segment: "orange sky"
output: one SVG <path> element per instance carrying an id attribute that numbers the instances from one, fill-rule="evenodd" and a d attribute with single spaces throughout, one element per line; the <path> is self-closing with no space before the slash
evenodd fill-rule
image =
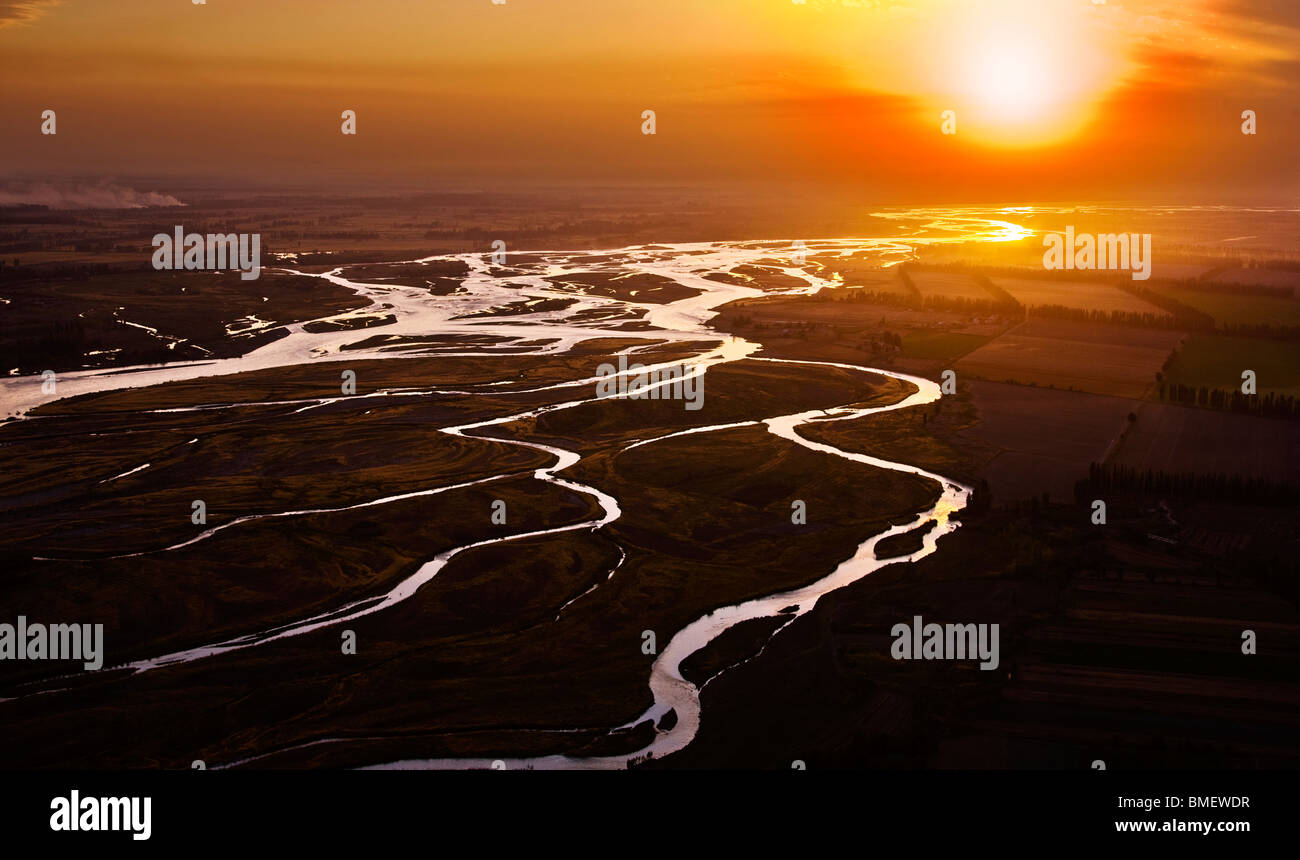
<path id="1" fill-rule="evenodd" d="M 1300 4 L 1292 0 L 867 0 L 506 0 L 211 0 L 201 7 L 184 0 L 0 0 L 0 107 L 0 178 L 132 176 L 299 182 L 380 179 L 423 186 L 453 179 L 489 187 L 519 182 L 698 180 L 808 182 L 909 202 L 1004 199 L 1122 199 L 1148 194 L 1213 199 L 1294 199 L 1300 190 Z M 359 135 L 340 135 L 340 111 L 358 111 Z M 1242 136 L 1240 114 L 1247 107 L 1258 113 L 1258 135 Z M 58 112 L 58 135 L 40 135 L 41 110 Z M 641 135 L 641 111 L 658 111 L 658 134 Z M 940 113 L 956 110 L 957 134 L 942 135 Z"/>

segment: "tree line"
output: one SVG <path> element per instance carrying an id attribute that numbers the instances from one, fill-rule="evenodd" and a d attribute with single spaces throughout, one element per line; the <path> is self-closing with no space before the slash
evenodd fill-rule
<path id="1" fill-rule="evenodd" d="M 1149 493 L 1176 496 L 1193 496 L 1220 501 L 1231 501 L 1252 504 L 1300 504 L 1300 486 L 1290 482 L 1258 477 L 1246 477 L 1219 472 L 1213 473 L 1171 472 L 1094 462 L 1090 465 L 1088 478 L 1077 481 L 1075 488 L 1076 502 L 1086 503 L 1111 491 Z"/>
<path id="2" fill-rule="evenodd" d="M 1271 417 L 1291 418 L 1300 417 L 1300 402 L 1293 396 L 1274 393 L 1247 395 L 1236 389 L 1222 389 L 1157 381 L 1157 394 L 1161 401 L 1182 405 Z"/>

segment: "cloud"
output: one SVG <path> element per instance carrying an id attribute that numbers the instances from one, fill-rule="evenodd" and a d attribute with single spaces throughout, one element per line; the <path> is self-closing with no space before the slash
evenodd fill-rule
<path id="1" fill-rule="evenodd" d="M 142 192 L 113 183 L 82 184 L 59 187 L 46 183 L 0 187 L 0 206 L 40 205 L 55 209 L 137 209 L 151 207 L 173 207 L 186 205 L 174 196 L 158 192 Z"/>
<path id="2" fill-rule="evenodd" d="M 1224 14 L 1263 24 L 1269 24 L 1292 28 L 1300 28 L 1300 5 L 1293 0 L 1224 0 L 1216 10 Z"/>
<path id="3" fill-rule="evenodd" d="M 49 9 L 60 4 L 61 0 L 0 0 L 0 28 L 31 22 L 43 16 Z"/>

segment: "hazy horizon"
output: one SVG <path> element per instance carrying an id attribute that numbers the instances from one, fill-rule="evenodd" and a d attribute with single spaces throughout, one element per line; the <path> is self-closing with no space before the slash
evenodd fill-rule
<path id="1" fill-rule="evenodd" d="M 1300 170 L 1291 155 L 1300 121 L 1300 6 L 1223 0 L 1094 4 L 1085 0 L 999 0 L 976 7 L 946 0 L 903 2 L 716 3 L 682 8 L 636 2 L 470 3 L 417 7 L 394 0 L 261 3 L 239 0 L 203 5 L 145 0 L 126 8 L 67 0 L 0 4 L 0 71 L 9 82 L 9 116 L 0 137 L 5 180 L 64 180 L 87 173 L 135 183 L 140 177 L 267 187 L 482 187 L 698 183 L 762 187 L 786 184 L 887 202 L 925 203 L 1070 199 L 1287 200 L 1300 191 Z M 340 134 L 341 111 L 357 111 L 357 135 Z M 41 113 L 56 110 L 57 135 L 40 134 Z M 1257 134 L 1241 134 L 1243 110 L 1257 112 Z M 656 134 L 641 134 L 642 110 L 656 111 Z M 940 133 L 942 111 L 955 110 L 956 134 Z"/>

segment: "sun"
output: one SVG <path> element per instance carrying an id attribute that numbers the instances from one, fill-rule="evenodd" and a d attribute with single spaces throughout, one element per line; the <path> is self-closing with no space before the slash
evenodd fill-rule
<path id="1" fill-rule="evenodd" d="M 1019 123 L 1031 120 L 1054 108 L 1054 103 L 1060 100 L 1060 89 L 1049 63 L 1033 45 L 1013 42 L 989 44 L 978 62 L 974 63 L 968 78 L 968 97 L 972 105 L 992 119 Z"/>
<path id="2" fill-rule="evenodd" d="M 1003 146 L 1032 146 L 1068 137 L 1090 117 L 1087 92 L 1080 89 L 1060 60 L 1051 54 L 1044 42 L 1022 34 L 990 34 L 971 45 L 966 57 L 955 94 L 965 109 L 965 130 L 973 132 L 983 140 Z"/>
<path id="3" fill-rule="evenodd" d="M 959 116 L 961 133 L 981 144 L 1005 148 L 1040 146 L 1072 137 L 1094 119 L 1096 108 L 1117 77 L 1112 48 L 1089 16 L 1092 4 L 1072 4 L 1068 8 L 1047 0 L 991 0 L 986 4 L 971 4 L 948 20 L 934 65 L 936 98 L 946 99 Z"/>

